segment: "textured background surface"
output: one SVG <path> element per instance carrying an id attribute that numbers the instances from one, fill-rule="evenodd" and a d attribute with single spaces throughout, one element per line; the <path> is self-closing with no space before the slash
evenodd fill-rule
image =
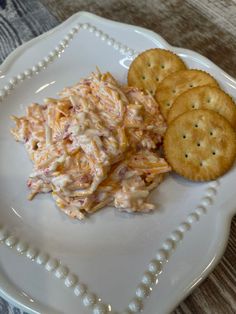
<path id="1" fill-rule="evenodd" d="M 61 22 L 77 11 L 84 10 L 115 20 L 148 28 L 158 33 L 173 45 L 195 50 L 206 56 L 216 63 L 231 74 L 235 76 L 236 66 L 236 58 L 234 54 L 236 50 L 236 0 L 161 0 L 95 0 L 41 0 Z"/>
<path id="2" fill-rule="evenodd" d="M 12 50 L 23 43 L 33 38 L 57 25 L 58 23 L 57 19 L 51 14 L 48 11 L 38 0 L 0 0 L 0 64 Z"/>
<path id="3" fill-rule="evenodd" d="M 0 63 L 10 51 L 20 44 L 60 23 L 77 11 L 84 10 L 115 20 L 148 28 L 158 33 L 173 45 L 191 49 L 203 54 L 236 78 L 236 0 L 165 0 L 139 0 L 86 0 L 0 0 Z M 229 242 L 222 260 L 211 275 L 175 310 L 174 314 L 232 314 L 236 313 L 236 217 L 232 222 Z M 18 309 L 11 308 L 7 303 L 0 299 L 0 314 L 12 313 L 16 314 L 20 313 Z"/>

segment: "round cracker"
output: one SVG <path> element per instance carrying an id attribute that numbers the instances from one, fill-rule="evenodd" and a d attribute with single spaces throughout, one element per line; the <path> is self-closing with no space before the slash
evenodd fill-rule
<path id="1" fill-rule="evenodd" d="M 147 50 L 137 56 L 131 64 L 128 73 L 128 85 L 138 87 L 138 88 L 147 90 L 153 95 L 155 95 L 157 85 L 166 77 L 170 74 L 174 72 L 186 69 L 184 62 L 174 53 L 163 49 L 156 48 Z"/>
<path id="2" fill-rule="evenodd" d="M 236 134 L 230 123 L 221 115 L 213 111 L 206 109 L 187 111 L 172 121 L 167 130 L 164 137 L 164 155 L 174 171 L 187 178 L 194 181 L 206 181 L 215 179 L 223 174 L 232 166 L 236 156 Z"/>
<path id="3" fill-rule="evenodd" d="M 175 99 L 182 93 L 194 87 L 208 85 L 218 86 L 217 81 L 209 74 L 201 70 L 190 69 L 192 70 L 185 70 L 181 71 L 171 74 L 162 81 L 158 86 L 156 92 L 155 97 L 160 106 L 161 112 L 166 119 Z"/>
<path id="4" fill-rule="evenodd" d="M 201 87 L 196 87 L 181 94 L 176 98 L 169 112 L 167 119 L 169 123 L 177 117 L 185 112 L 190 110 L 201 109 L 209 109 L 215 111 L 225 117 L 229 121 L 233 128 L 236 128 L 236 106 L 231 97 L 218 87 L 210 86 L 199 86 Z"/>

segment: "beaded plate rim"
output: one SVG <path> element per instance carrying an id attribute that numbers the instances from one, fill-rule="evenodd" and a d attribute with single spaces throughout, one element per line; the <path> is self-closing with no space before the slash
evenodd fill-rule
<path id="1" fill-rule="evenodd" d="M 135 291 L 135 295 L 126 308 L 123 313 L 135 313 L 139 312 L 144 308 L 146 299 L 150 294 L 153 288 L 164 268 L 165 264 L 177 248 L 179 243 L 184 239 L 185 235 L 204 214 L 207 214 L 208 209 L 214 202 L 214 198 L 218 191 L 220 184 L 220 179 L 209 183 L 204 194 L 201 199 L 198 206 L 181 222 L 163 243 L 157 252 L 155 257 L 150 261 Z M 55 31 L 63 27 L 64 23 L 73 24 L 72 28 L 67 34 L 52 51 L 35 65 L 14 77 L 10 78 L 0 91 L 0 101 L 4 99 L 19 84 L 23 81 L 30 78 L 49 66 L 51 62 L 58 58 L 64 51 L 71 41 L 81 28 L 90 32 L 104 41 L 122 54 L 126 55 L 132 59 L 137 55 L 137 51 L 133 50 L 119 42 L 90 23 L 73 23 L 73 18 L 76 22 L 80 16 L 87 17 L 94 20 L 107 20 L 86 12 L 79 12 L 63 23 L 47 33 L 43 34 L 18 48 L 12 53 L 0 67 L 0 71 L 6 74 L 11 62 L 15 59 L 28 47 L 50 35 Z M 102 302 L 100 298 L 88 290 L 84 284 L 79 282 L 77 275 L 70 272 L 68 266 L 62 265 L 58 259 L 50 257 L 48 253 L 40 251 L 16 238 L 5 226 L 0 227 L 0 243 L 12 248 L 29 259 L 44 267 L 44 269 L 52 273 L 59 279 L 63 281 L 65 286 L 73 291 L 76 296 L 80 297 L 85 307 L 90 307 L 93 314 L 102 314 L 111 312 L 111 306 Z M 184 49 L 172 47 L 162 38 L 156 34 L 143 28 L 139 28 L 149 36 L 155 36 L 160 43 L 166 48 L 171 48 L 186 53 L 190 52 L 202 58 L 204 62 L 208 62 L 219 70 L 227 80 L 234 81 L 231 77 L 207 59 L 194 52 Z M 5 289 L 0 286 L 0 292 L 6 294 Z M 220 250 L 218 260 L 223 253 L 224 247 Z M 29 306 L 19 302 L 21 306 Z M 111 22 L 113 23 L 122 24 L 118 22 Z M 210 270 L 203 276 L 205 277 Z M 188 291 L 190 294 L 191 288 Z"/>

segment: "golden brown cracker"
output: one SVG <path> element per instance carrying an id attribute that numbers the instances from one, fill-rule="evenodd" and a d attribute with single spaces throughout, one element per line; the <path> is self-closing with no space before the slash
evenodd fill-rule
<path id="1" fill-rule="evenodd" d="M 178 116 L 185 112 L 190 110 L 201 109 L 207 109 L 212 110 L 217 112 L 226 118 L 230 123 L 235 130 L 236 126 L 236 106 L 231 97 L 222 90 L 217 87 L 211 86 L 199 86 L 185 92 L 179 95 L 175 100 L 169 112 L 167 120 L 169 124 L 173 120 Z"/>
<path id="2" fill-rule="evenodd" d="M 181 71 L 171 74 L 162 81 L 158 86 L 156 92 L 155 97 L 160 106 L 161 111 L 163 115 L 166 119 L 175 99 L 182 93 L 194 87 L 208 85 L 218 86 L 218 84 L 214 78 L 209 74 L 205 72 L 200 70 L 191 69 L 189 70 L 185 70 Z"/>
<path id="3" fill-rule="evenodd" d="M 170 123 L 164 137 L 164 150 L 165 156 L 174 171 L 187 178 L 194 181 L 206 181 L 215 179 L 223 174 L 232 166 L 236 156 L 236 133 L 228 121 L 221 115 L 213 111 L 206 109 L 199 109 L 185 112 Z"/>
<path id="4" fill-rule="evenodd" d="M 138 88 L 147 90 L 153 95 L 155 95 L 157 85 L 166 77 L 170 74 L 174 72 L 186 69 L 184 62 L 174 53 L 163 49 L 156 48 L 147 50 L 137 56 L 134 60 L 130 66 L 128 73 L 128 85 L 138 87 Z"/>

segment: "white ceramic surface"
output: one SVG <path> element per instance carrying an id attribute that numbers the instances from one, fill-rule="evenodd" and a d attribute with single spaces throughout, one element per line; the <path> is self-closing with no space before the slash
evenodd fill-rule
<path id="1" fill-rule="evenodd" d="M 126 82 L 127 69 L 135 54 L 151 47 L 160 47 L 175 51 L 186 63 L 189 67 L 206 70 L 214 76 L 225 90 L 235 98 L 236 94 L 236 81 L 207 59 L 197 53 L 181 48 L 171 47 L 163 38 L 148 30 L 107 20 L 81 11 L 53 30 L 29 42 L 12 53 L 0 68 L 0 249 L 0 291 L 3 296 L 30 313 L 92 313 L 96 314 L 109 313 L 137 313 L 142 309 L 145 314 L 169 313 L 196 285 L 200 283 L 215 266 L 222 255 L 227 241 L 232 216 L 236 211 L 234 192 L 236 181 L 236 167 L 219 180 L 206 183 L 192 183 L 171 174 L 151 196 L 157 205 L 155 212 L 149 215 L 132 215 L 121 213 L 112 208 L 106 208 L 83 222 L 70 220 L 57 209 L 49 194 L 41 195 L 31 202 L 27 201 L 27 193 L 26 181 L 32 167 L 23 146 L 15 142 L 9 132 L 12 125 L 8 115 L 23 115 L 27 105 L 32 102 L 41 102 L 47 96 L 54 96 L 65 86 L 71 85 L 94 70 L 96 65 L 103 71 L 109 71 L 122 82 Z"/>

